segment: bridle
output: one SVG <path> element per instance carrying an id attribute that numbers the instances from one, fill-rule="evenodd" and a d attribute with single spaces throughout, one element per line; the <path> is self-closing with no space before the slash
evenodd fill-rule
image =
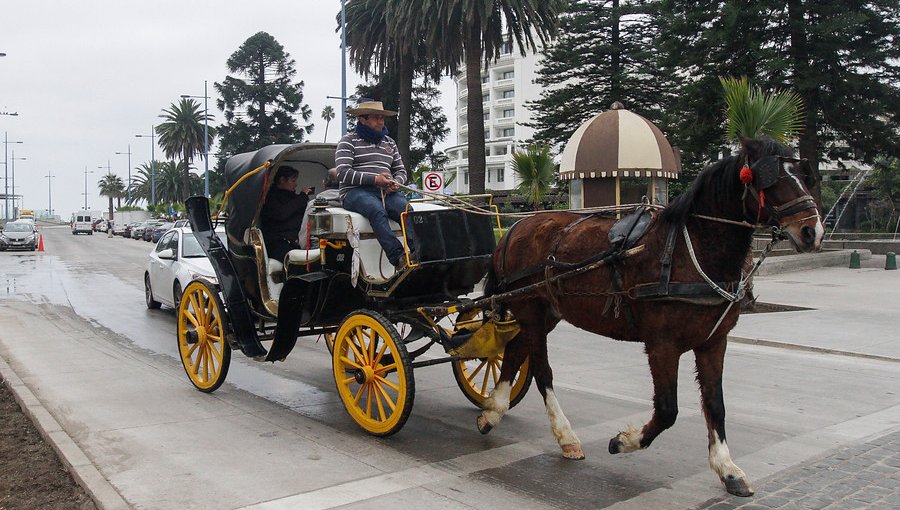
<path id="1" fill-rule="evenodd" d="M 800 184 L 798 177 L 788 172 L 788 176 L 781 176 L 780 172 L 785 162 L 797 163 L 808 166 L 808 160 L 779 156 L 768 156 L 754 162 L 752 166 L 748 166 L 747 161 L 739 174 L 745 188 L 742 198 L 744 217 L 753 220 L 747 206 L 748 198 L 752 198 L 757 204 L 757 213 L 756 224 L 760 222 L 763 209 L 767 214 L 768 225 L 784 229 L 787 225 L 782 223 L 781 218 L 814 208 L 815 214 L 790 222 L 793 223 L 802 222 L 819 216 L 818 208 L 814 199 Z M 794 179 L 799 189 L 805 191 L 802 195 L 781 205 L 774 205 L 765 200 L 765 190 L 771 188 L 781 179 Z"/>

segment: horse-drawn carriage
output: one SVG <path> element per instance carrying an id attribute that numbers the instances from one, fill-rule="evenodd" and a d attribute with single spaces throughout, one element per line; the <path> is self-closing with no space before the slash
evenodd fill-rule
<path id="1" fill-rule="evenodd" d="M 206 197 L 193 197 L 187 200 L 187 210 L 195 235 L 215 268 L 216 280 L 198 278 L 185 288 L 178 314 L 178 340 L 182 363 L 191 382 L 201 391 L 212 392 L 225 381 L 233 348 L 258 361 L 283 361 L 300 337 L 324 337 L 332 355 L 336 388 L 350 416 L 369 433 L 383 436 L 397 432 L 408 418 L 415 396 L 413 368 L 451 362 L 456 381 L 468 399 L 479 406 L 493 389 L 502 361 L 502 342 L 515 334 L 514 322 L 494 320 L 477 310 L 439 326 L 442 317 L 422 313 L 423 307 L 452 306 L 470 293 L 486 273 L 495 245 L 493 229 L 497 217 L 469 213 L 425 202 L 416 202 L 403 216 L 403 226 L 391 223 L 406 248 L 410 238 L 416 239 L 414 255 L 407 250 L 407 267 L 398 272 L 389 264 L 365 217 L 325 202 L 315 203 L 304 233 L 309 249 L 291 250 L 282 261 L 268 258 L 259 217 L 279 166 L 289 165 L 300 171 L 297 190 L 319 185 L 334 162 L 334 144 L 274 145 L 230 158 L 225 170 L 228 191 L 220 216 L 226 218 L 227 247 L 216 236 Z M 513 397 L 516 402 L 524 396 L 531 379 L 527 363 L 521 367 Z M 449 354 L 417 361 L 437 343 Z"/>
<path id="2" fill-rule="evenodd" d="M 195 234 L 214 266 L 218 280 L 195 279 L 187 288 L 178 311 L 178 341 L 184 367 L 192 383 L 201 391 L 213 391 L 224 381 L 233 347 L 256 360 L 282 361 L 300 336 L 326 335 L 332 354 L 335 383 L 345 407 L 356 422 L 373 435 L 390 435 L 402 427 L 409 415 L 414 395 L 413 368 L 450 361 L 463 394 L 483 410 L 476 421 L 479 431 L 487 434 L 526 393 L 533 377 L 544 400 L 553 433 L 566 458 L 585 458 L 580 442 L 554 395 L 546 336 L 563 319 L 582 329 L 620 340 L 644 343 L 654 384 L 653 415 L 642 427 L 629 427 L 609 440 L 610 454 L 644 449 L 676 420 L 678 366 L 681 355 L 693 350 L 709 442 L 709 464 L 730 493 L 746 496 L 753 493 L 747 476 L 732 460 L 726 443 L 722 373 L 728 333 L 738 321 L 738 304 L 759 261 L 750 269 L 750 247 L 755 229 L 771 228 L 772 243 L 787 238 L 798 252 L 819 250 L 824 232 L 820 212 L 810 190 L 818 186 L 818 175 L 805 160 L 794 159 L 790 148 L 768 139 L 742 140 L 742 151 L 705 168 L 688 190 L 666 208 L 642 206 L 624 220 L 594 211 L 548 211 L 517 223 L 495 247 L 491 215 L 417 202 L 395 227 L 400 240 L 416 239 L 416 254 L 406 253 L 408 268 L 396 274 L 386 261 L 364 217 L 324 203 L 312 213 L 307 235 L 318 240 L 307 249 L 291 251 L 282 262 L 268 259 L 258 222 L 265 197 L 277 168 L 288 163 L 302 173 L 297 189 L 316 185 L 333 165 L 334 146 L 322 144 L 276 145 L 231 158 L 226 168 L 227 248 L 214 234 L 206 198 L 193 197 L 186 203 Z M 415 361 L 435 344 L 442 346 L 448 356 Z M 464 298 L 486 274 L 485 295 L 475 300 Z"/>

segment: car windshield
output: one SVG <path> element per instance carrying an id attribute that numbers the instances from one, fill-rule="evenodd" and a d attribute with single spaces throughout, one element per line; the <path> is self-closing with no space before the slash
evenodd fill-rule
<path id="1" fill-rule="evenodd" d="M 206 257 L 206 256 L 195 237 L 192 233 L 184 233 L 182 237 L 183 246 L 182 249 L 182 256 L 185 258 L 191 258 Z M 223 245 L 227 245 L 226 240 L 226 233 L 218 230 L 216 233 Z"/>
<path id="2" fill-rule="evenodd" d="M 26 223 L 7 223 L 5 230 L 7 232 L 30 232 L 34 229 L 30 224 Z"/>

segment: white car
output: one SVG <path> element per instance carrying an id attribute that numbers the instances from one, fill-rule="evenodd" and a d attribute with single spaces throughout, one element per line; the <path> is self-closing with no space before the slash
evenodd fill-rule
<path id="1" fill-rule="evenodd" d="M 211 264 L 190 229 L 185 226 L 168 230 L 160 239 L 148 257 L 147 269 L 144 275 L 146 306 L 150 309 L 158 309 L 162 304 L 178 309 L 184 289 L 194 278 L 203 277 L 215 280 L 216 276 Z M 224 227 L 219 227 L 215 231 L 224 244 L 227 242 Z"/>

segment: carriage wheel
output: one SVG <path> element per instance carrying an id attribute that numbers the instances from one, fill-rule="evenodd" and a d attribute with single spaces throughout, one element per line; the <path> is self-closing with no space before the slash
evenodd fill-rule
<path id="1" fill-rule="evenodd" d="M 327 348 L 329 353 L 333 355 L 334 350 L 335 334 L 333 333 L 324 333 L 323 335 L 325 344 Z"/>
<path id="2" fill-rule="evenodd" d="M 459 387 L 468 400 L 478 407 L 483 409 L 484 403 L 490 395 L 499 379 L 503 360 L 503 354 L 496 357 L 488 358 L 473 358 L 460 360 L 452 362 L 452 367 L 455 378 Z M 525 358 L 513 380 L 510 395 L 510 409 L 519 403 L 524 397 L 530 387 L 532 379 L 532 370 L 529 358 Z"/>
<path id="3" fill-rule="evenodd" d="M 225 328 L 223 315 L 224 307 L 215 289 L 203 282 L 193 281 L 187 286 L 178 309 L 177 333 L 180 356 L 186 373 L 194 386 L 202 392 L 213 392 L 224 382 L 230 364 L 231 349 L 224 337 Z"/>
<path id="4" fill-rule="evenodd" d="M 368 311 L 356 311 L 345 318 L 334 338 L 333 359 L 334 376 L 338 392 L 350 416 L 366 431 L 377 436 L 388 436 L 400 430 L 407 420 L 412 408 L 414 397 L 414 380 L 409 355 L 396 330 L 388 320 L 376 312 Z"/>

